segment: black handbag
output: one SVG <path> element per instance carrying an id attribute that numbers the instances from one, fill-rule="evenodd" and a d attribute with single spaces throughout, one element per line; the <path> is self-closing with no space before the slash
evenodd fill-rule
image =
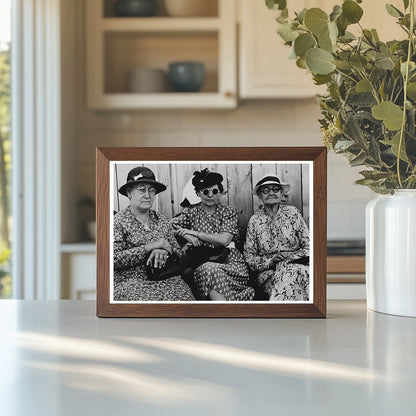
<path id="1" fill-rule="evenodd" d="M 309 265 L 309 256 L 304 256 L 290 261 L 287 263 L 298 264 L 305 265 Z"/>
<path id="2" fill-rule="evenodd" d="M 223 247 L 211 247 L 201 246 L 199 247 L 193 247 L 188 250 L 185 255 L 180 257 L 175 254 L 171 254 L 168 258 L 163 268 L 154 268 L 149 265 L 146 265 L 145 269 L 148 279 L 152 281 L 158 281 L 165 280 L 171 277 L 181 275 L 187 269 L 195 269 L 202 264 L 206 262 L 212 262 L 223 263 L 230 253 L 230 249 Z"/>

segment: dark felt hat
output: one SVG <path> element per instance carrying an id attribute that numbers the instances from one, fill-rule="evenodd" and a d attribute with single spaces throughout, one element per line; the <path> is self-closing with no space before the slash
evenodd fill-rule
<path id="1" fill-rule="evenodd" d="M 151 169 L 144 167 L 139 166 L 132 169 L 128 172 L 126 183 L 122 186 L 118 190 L 122 195 L 127 196 L 127 190 L 130 185 L 142 183 L 147 183 L 152 185 L 156 190 L 156 194 L 166 190 L 167 187 L 163 184 L 155 180 L 155 176 Z"/>
<path id="2" fill-rule="evenodd" d="M 196 193 L 197 192 L 203 189 L 210 187 L 214 185 L 219 184 L 223 181 L 223 176 L 219 173 L 210 171 L 206 168 L 201 171 L 195 171 L 193 174 L 192 183 L 195 188 Z"/>

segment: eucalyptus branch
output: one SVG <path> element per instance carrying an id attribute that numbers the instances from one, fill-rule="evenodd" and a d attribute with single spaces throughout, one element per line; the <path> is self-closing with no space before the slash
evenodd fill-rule
<path id="1" fill-rule="evenodd" d="M 374 85 L 369 78 L 364 68 L 362 66 L 362 71 L 360 71 L 360 75 L 361 75 L 363 79 L 367 80 L 370 85 L 372 94 L 378 104 L 380 104 L 381 101 L 377 91 Z"/>
<path id="2" fill-rule="evenodd" d="M 397 158 L 397 172 L 399 184 L 402 189 L 403 187 L 400 170 L 400 158 L 404 139 L 404 135 L 406 124 L 407 97 L 407 85 L 409 77 L 409 71 L 412 53 L 413 46 L 414 28 L 414 0 L 410 0 L 409 4 L 410 8 L 410 24 L 409 33 L 408 50 L 406 64 L 406 70 L 404 78 L 404 85 L 403 89 L 404 93 L 403 108 L 402 124 L 401 127 Z"/>
<path id="3" fill-rule="evenodd" d="M 357 83 L 357 80 L 347 74 L 343 73 L 342 71 L 337 68 L 335 68 L 335 71 L 342 75 L 351 80 L 355 83 Z"/>

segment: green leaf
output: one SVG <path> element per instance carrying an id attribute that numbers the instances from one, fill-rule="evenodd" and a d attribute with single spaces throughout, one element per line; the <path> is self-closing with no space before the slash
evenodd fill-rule
<path id="1" fill-rule="evenodd" d="M 373 35 L 371 31 L 366 29 L 363 29 L 362 33 L 363 33 L 364 40 L 368 43 L 372 45 L 375 43 L 375 40 L 373 39 Z"/>
<path id="2" fill-rule="evenodd" d="M 288 24 L 280 24 L 277 31 L 278 33 L 286 43 L 289 43 L 295 40 L 298 35 L 298 32 L 292 29 L 292 27 Z"/>
<path id="3" fill-rule="evenodd" d="M 371 29 L 371 31 L 373 38 L 376 42 L 379 42 L 380 41 L 379 38 L 378 34 L 376 29 Z"/>
<path id="4" fill-rule="evenodd" d="M 342 7 L 338 5 L 334 5 L 332 13 L 329 16 L 331 22 L 335 22 L 338 18 L 338 17 L 342 15 Z"/>
<path id="5" fill-rule="evenodd" d="M 392 140 L 390 142 L 391 150 L 397 158 L 399 151 L 400 136 L 400 132 L 399 131 L 397 134 L 393 136 Z M 401 148 L 400 149 L 400 154 L 399 158 L 405 162 L 409 162 L 409 161 L 406 154 L 405 147 L 405 140 L 403 139 Z"/>
<path id="6" fill-rule="evenodd" d="M 358 172 L 367 179 L 377 180 L 384 179 L 390 176 L 392 174 L 389 172 L 382 172 L 374 170 L 370 170 L 372 171 L 364 171 Z"/>
<path id="7" fill-rule="evenodd" d="M 368 63 L 366 59 L 362 56 L 358 54 L 353 54 L 355 55 L 352 55 L 349 61 L 353 67 L 359 70 L 363 69 Z"/>
<path id="8" fill-rule="evenodd" d="M 392 16 L 397 18 L 402 17 L 405 15 L 398 9 L 394 6 L 390 4 L 386 4 L 385 7 L 388 13 Z"/>
<path id="9" fill-rule="evenodd" d="M 403 0 L 403 2 L 405 10 L 409 7 L 409 0 Z"/>
<path id="10" fill-rule="evenodd" d="M 319 48 L 313 48 L 308 51 L 306 55 L 306 62 L 310 71 L 315 75 L 316 74 L 325 75 L 331 73 L 335 69 L 335 65 L 332 63 L 333 59 L 333 55 L 329 52 L 323 50 Z"/>
<path id="11" fill-rule="evenodd" d="M 341 60 L 333 60 L 332 63 L 338 68 L 342 70 L 348 70 L 352 69 L 352 66 L 350 62 Z"/>
<path id="12" fill-rule="evenodd" d="M 359 92 L 371 92 L 371 84 L 368 80 L 364 79 L 363 79 L 356 84 L 356 91 Z"/>
<path id="13" fill-rule="evenodd" d="M 337 23 L 331 22 L 328 24 L 329 34 L 330 38 L 333 45 L 336 46 L 338 35 L 338 28 L 336 24 Z"/>
<path id="14" fill-rule="evenodd" d="M 366 154 L 363 152 L 354 158 L 350 160 L 350 165 L 351 167 L 355 167 L 363 164 L 367 158 Z"/>
<path id="15" fill-rule="evenodd" d="M 411 82 L 407 84 L 407 96 L 408 98 L 416 100 L 416 82 Z"/>
<path id="16" fill-rule="evenodd" d="M 342 15 L 337 19 L 336 23 L 338 28 L 339 33 L 341 37 L 344 36 L 345 33 L 348 26 L 348 22 L 346 21 Z"/>
<path id="17" fill-rule="evenodd" d="M 342 5 L 342 9 L 343 11 L 342 15 L 349 24 L 353 24 L 359 22 L 363 14 L 363 9 L 354 1 L 350 0 L 346 0 Z"/>
<path id="18" fill-rule="evenodd" d="M 343 152 L 347 150 L 352 146 L 354 145 L 354 142 L 349 140 L 338 140 L 335 145 L 334 147 L 334 151 L 339 152 Z"/>
<path id="19" fill-rule="evenodd" d="M 305 14 L 304 23 L 309 30 L 316 35 L 318 35 L 326 30 L 327 30 L 327 25 L 329 20 L 327 15 L 322 9 L 318 8 L 312 8 L 307 10 Z"/>
<path id="20" fill-rule="evenodd" d="M 329 83 L 331 80 L 331 76 L 329 75 L 323 75 L 315 74 L 313 77 L 313 79 L 316 85 L 321 85 Z"/>
<path id="21" fill-rule="evenodd" d="M 393 57 L 378 56 L 377 58 L 376 56 L 375 63 L 376 67 L 386 70 L 393 70 L 394 68 L 395 63 L 392 58 Z"/>
<path id="22" fill-rule="evenodd" d="M 338 41 L 344 43 L 348 43 L 356 39 L 356 36 L 352 33 L 348 31 L 345 31 L 344 35 L 339 38 Z M 339 31 L 339 27 L 337 24 L 337 28 Z"/>
<path id="23" fill-rule="evenodd" d="M 318 44 L 320 48 L 325 50 L 329 52 L 333 52 L 334 50 L 334 45 L 331 39 L 329 31 L 329 30 L 328 26 L 327 29 L 319 34 L 318 37 Z"/>
<path id="24" fill-rule="evenodd" d="M 393 131 L 401 129 L 403 115 L 403 111 L 400 106 L 397 105 L 390 101 L 384 101 L 379 104 L 372 107 L 372 116 L 378 120 L 382 120 L 384 124 L 388 129 Z"/>
<path id="25" fill-rule="evenodd" d="M 296 14 L 296 18 L 299 22 L 303 23 L 304 21 L 305 15 L 307 11 L 307 10 L 305 7 L 302 11 Z"/>
<path id="26" fill-rule="evenodd" d="M 400 66 L 400 71 L 403 77 L 404 76 L 406 75 L 406 66 L 407 66 L 406 62 L 402 62 Z M 416 64 L 415 63 L 411 61 L 409 64 L 409 73 L 413 72 L 416 68 Z"/>
<path id="27" fill-rule="evenodd" d="M 286 8 L 287 4 L 286 0 L 265 0 L 265 3 L 268 8 L 272 10 L 282 10 Z"/>
<path id="28" fill-rule="evenodd" d="M 316 42 L 314 38 L 311 34 L 307 33 L 301 33 L 295 40 L 294 44 L 294 48 L 295 52 L 298 57 L 305 57 L 309 49 L 313 48 L 316 44 Z"/>
<path id="29" fill-rule="evenodd" d="M 296 59 L 296 63 L 297 67 L 301 68 L 302 69 L 308 69 L 305 58 L 303 57 L 299 57 Z"/>

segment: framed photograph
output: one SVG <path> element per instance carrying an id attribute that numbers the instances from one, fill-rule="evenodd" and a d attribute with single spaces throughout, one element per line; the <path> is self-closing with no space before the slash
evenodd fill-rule
<path id="1" fill-rule="evenodd" d="M 326 314 L 326 147 L 154 148 L 97 148 L 96 200 L 97 204 L 97 317 L 227 317 L 268 318 L 275 317 L 324 318 Z"/>

